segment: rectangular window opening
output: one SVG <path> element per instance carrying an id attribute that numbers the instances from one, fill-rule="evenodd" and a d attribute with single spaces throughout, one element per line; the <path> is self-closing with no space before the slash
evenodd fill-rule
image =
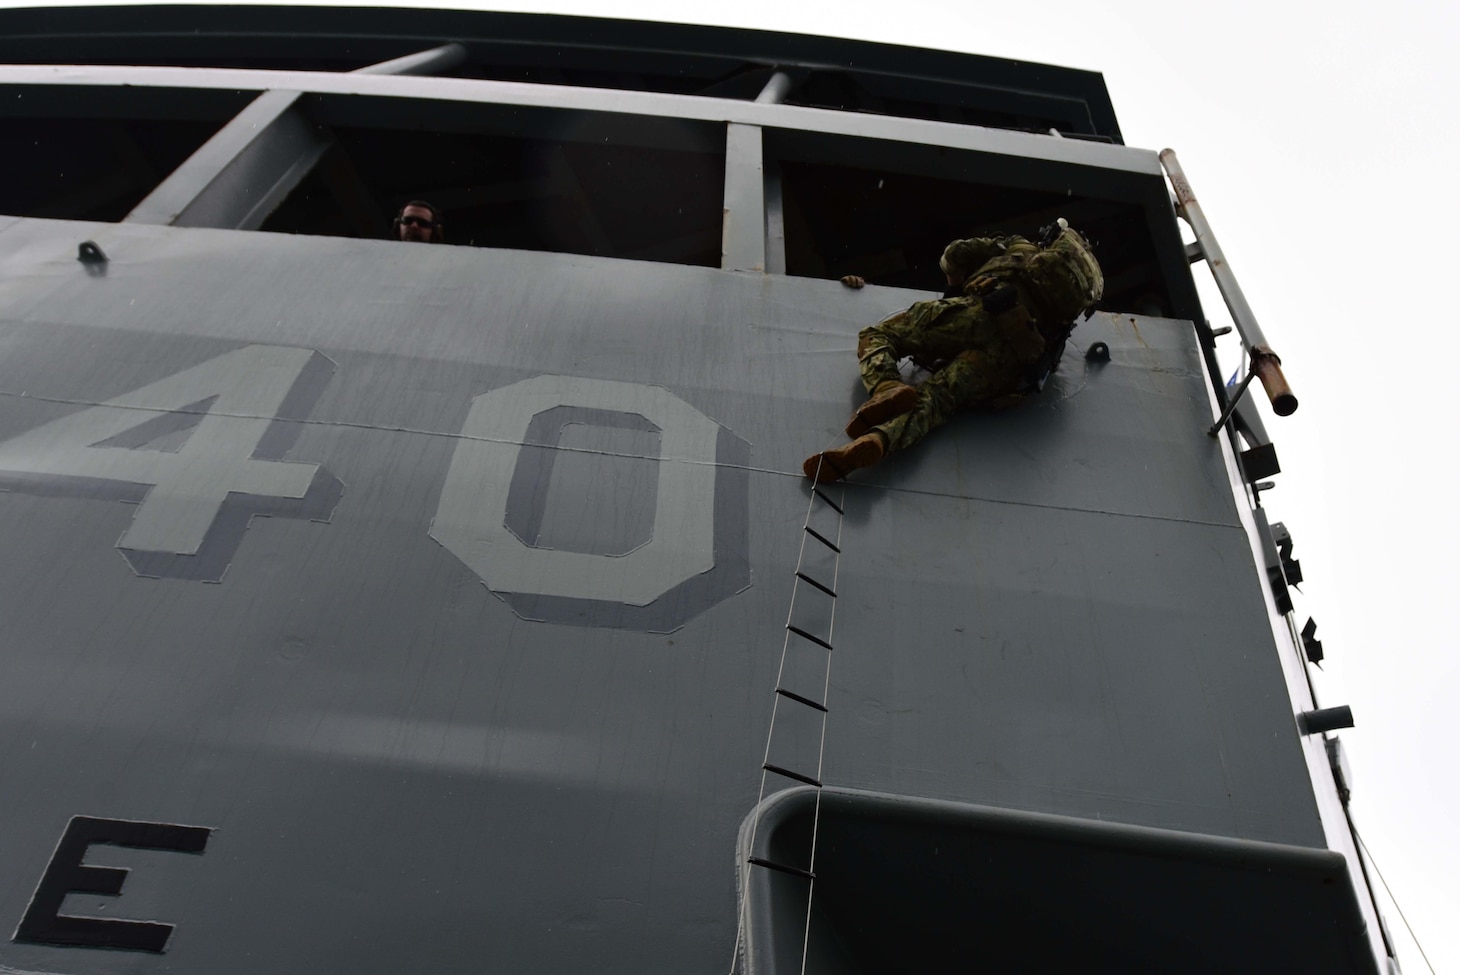
<path id="1" fill-rule="evenodd" d="M 940 292 L 947 286 L 938 262 L 946 243 L 959 238 L 1017 234 L 1033 240 L 1042 228 L 1063 216 L 1092 242 L 1107 279 L 1102 308 L 1170 317 L 1174 307 L 1151 234 L 1148 217 L 1141 202 L 1072 192 L 1066 179 L 1056 174 L 1045 177 L 1037 160 L 1015 160 L 1025 171 L 1018 180 L 1008 178 L 980 154 L 928 146 L 880 148 L 871 142 L 778 133 L 767 140 L 767 167 L 779 172 L 787 275 L 836 279 L 853 273 L 873 284 Z"/>
<path id="2" fill-rule="evenodd" d="M 309 115 L 328 129 L 333 144 L 313 170 L 262 225 L 265 231 L 355 237 L 390 237 L 393 217 L 408 200 L 424 200 L 440 210 L 447 244 L 559 252 L 719 267 L 725 168 L 725 127 L 687 121 L 520 108 L 318 96 L 308 101 Z"/>
<path id="3" fill-rule="evenodd" d="M 6 97 L 0 104 L 0 130 L 6 150 L 6 178 L 0 185 L 0 215 L 107 222 L 119 221 L 246 104 L 251 96 L 230 92 L 140 91 L 126 88 L 95 89 L 79 86 L 6 86 Z"/>

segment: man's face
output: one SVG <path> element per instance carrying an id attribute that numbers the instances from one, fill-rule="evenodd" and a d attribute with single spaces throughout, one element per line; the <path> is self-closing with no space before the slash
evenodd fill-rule
<path id="1" fill-rule="evenodd" d="M 435 224 L 430 208 L 412 205 L 402 210 L 399 220 L 399 239 L 403 241 L 432 242 L 434 238 Z"/>

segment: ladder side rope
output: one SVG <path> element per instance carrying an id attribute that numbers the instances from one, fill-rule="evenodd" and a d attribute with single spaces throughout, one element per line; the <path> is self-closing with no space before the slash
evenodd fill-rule
<path id="1" fill-rule="evenodd" d="M 811 875 L 808 881 L 807 904 L 800 975 L 805 975 L 809 950 L 809 938 L 815 882 L 816 857 L 822 790 L 818 785 L 815 796 L 808 871 Z M 835 551 L 839 554 L 834 563 L 832 589 L 836 590 L 839 580 L 841 534 L 843 525 L 842 508 L 834 505 L 838 513 Z M 826 715 L 823 710 L 818 748 L 816 779 L 822 782 L 826 736 Z M 833 597 L 828 627 L 828 643 L 834 638 L 836 601 Z M 822 697 L 823 702 L 829 700 L 830 666 L 830 651 L 828 657 Z M 845 501 L 845 487 L 842 496 Z"/>
<path id="2" fill-rule="evenodd" d="M 811 492 L 802 529 L 781 653 L 772 699 L 772 709 L 762 764 L 759 790 L 749 838 L 747 860 L 739 866 L 740 906 L 730 974 L 735 975 L 745 938 L 749 907 L 749 884 L 751 868 L 757 866 L 802 877 L 808 882 L 807 911 L 803 940 L 801 971 L 804 975 L 807 961 L 817 839 L 821 799 L 830 675 L 830 659 L 835 622 L 836 594 L 839 577 L 845 489 L 843 485 L 840 504 L 816 486 Z M 775 863 L 754 855 L 762 807 L 766 793 L 767 775 L 772 772 L 809 784 L 816 790 L 810 852 L 806 869 Z M 772 765 L 771 756 L 780 704 L 783 698 L 820 712 L 820 731 L 815 776 L 804 775 Z M 793 635 L 823 647 L 828 654 L 821 703 L 783 688 L 788 653 Z M 802 582 L 829 596 L 832 600 L 826 641 L 792 625 Z M 830 585 L 817 581 L 803 571 L 808 536 L 814 538 L 834 553 Z M 811 519 L 819 502 L 836 513 L 835 541 L 811 529 Z"/>

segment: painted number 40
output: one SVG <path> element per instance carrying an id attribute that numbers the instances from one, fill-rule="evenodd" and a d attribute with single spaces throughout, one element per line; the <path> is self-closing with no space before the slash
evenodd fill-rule
<path id="1" fill-rule="evenodd" d="M 657 386 L 546 374 L 482 394 L 474 398 L 445 477 L 430 534 L 524 618 L 668 631 L 748 584 L 748 444 L 680 398 Z M 334 363 L 311 349 L 257 345 L 244 347 L 0 442 L 0 478 L 8 486 L 33 493 L 130 501 L 138 509 L 116 546 L 139 575 L 221 582 L 252 517 L 266 515 L 328 521 L 344 493 L 341 483 L 318 464 L 285 459 L 335 371 Z M 559 528 L 582 514 L 552 492 L 554 463 L 581 464 L 584 455 L 619 456 L 626 449 L 651 471 L 646 488 L 628 493 L 608 520 L 634 539 L 601 532 L 577 538 Z"/>

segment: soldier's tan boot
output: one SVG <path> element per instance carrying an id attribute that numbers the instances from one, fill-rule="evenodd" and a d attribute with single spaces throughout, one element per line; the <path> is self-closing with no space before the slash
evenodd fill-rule
<path id="1" fill-rule="evenodd" d="M 889 380 L 878 384 L 869 400 L 857 409 L 845 428 L 847 435 L 856 438 L 861 437 L 875 427 L 889 420 L 909 412 L 918 404 L 918 389 L 895 380 Z"/>
<path id="2" fill-rule="evenodd" d="M 873 432 L 860 437 L 852 442 L 837 448 L 820 452 L 807 458 L 803 464 L 803 474 L 817 483 L 827 483 L 839 480 L 855 470 L 874 465 L 882 459 L 886 451 L 881 434 Z"/>

